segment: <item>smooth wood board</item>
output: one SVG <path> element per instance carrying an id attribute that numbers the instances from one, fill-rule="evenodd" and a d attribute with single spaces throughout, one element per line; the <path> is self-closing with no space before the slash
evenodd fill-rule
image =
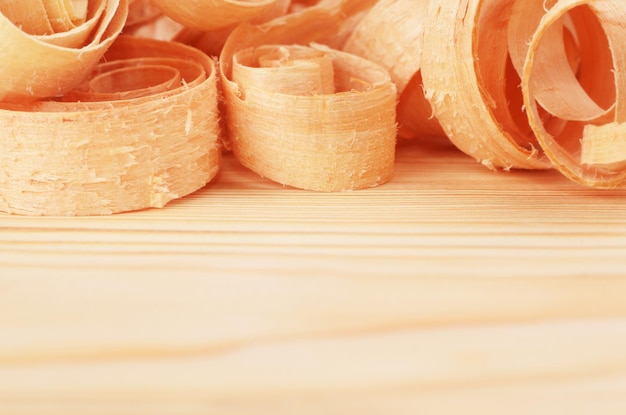
<path id="1" fill-rule="evenodd" d="M 218 178 L 199 192 L 162 208 L 106 217 L 55 218 L 0 216 L 0 414 L 482 414 L 626 414 L 626 191 L 595 191 L 572 183 L 554 171 L 493 173 L 449 146 L 436 143 L 400 144 L 394 180 L 379 188 L 331 195 L 281 187 L 245 170 L 228 154 Z"/>

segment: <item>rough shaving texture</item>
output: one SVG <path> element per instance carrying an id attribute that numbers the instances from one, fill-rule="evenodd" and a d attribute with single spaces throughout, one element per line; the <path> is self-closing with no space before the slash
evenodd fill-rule
<path id="1" fill-rule="evenodd" d="M 624 134 L 626 43 L 626 14 L 622 0 L 331 0 L 209 0 L 189 2 L 154 0 L 92 0 L 24 2 L 0 0 L 0 123 L 0 210 L 13 213 L 78 215 L 103 214 L 165 205 L 169 201 L 199 189 L 217 173 L 222 142 L 245 165 L 259 174 L 283 184 L 319 191 L 351 190 L 380 185 L 392 177 L 396 137 L 417 139 L 432 134 L 446 139 L 490 169 L 542 169 L 554 167 L 579 184 L 602 188 L 622 187 L 626 182 Z M 211 57 L 219 60 L 219 73 Z M 119 35 L 123 29 L 134 37 Z"/>
<path id="2" fill-rule="evenodd" d="M 0 111 L 0 121 L 3 127 L 0 143 L 0 189 L 0 209 L 9 213 L 48 215 L 95 215 L 163 206 L 171 200 L 191 193 L 205 185 L 217 172 L 220 158 L 216 78 L 213 61 L 197 50 L 178 44 L 146 39 L 120 37 L 105 56 L 106 64 L 95 67 L 91 77 L 66 95 L 83 101 L 43 101 L 25 104 L 13 104 Z M 132 90 L 118 91 L 119 79 L 101 79 L 109 75 L 107 70 L 118 67 L 131 69 L 123 78 L 144 67 L 164 69 L 183 78 L 170 85 Z M 103 84 L 113 87 L 113 92 L 105 90 Z M 95 86 L 92 80 L 101 80 Z"/>

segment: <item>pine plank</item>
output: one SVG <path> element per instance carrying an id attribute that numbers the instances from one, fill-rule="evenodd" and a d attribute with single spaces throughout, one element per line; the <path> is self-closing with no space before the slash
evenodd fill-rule
<path id="1" fill-rule="evenodd" d="M 491 172 L 444 143 L 399 144 L 394 181 L 378 188 L 334 194 L 308 192 L 276 185 L 245 170 L 228 154 L 218 179 L 197 193 L 159 209 L 102 217 L 53 218 L 0 215 L 0 414 L 193 414 L 434 413 L 525 414 L 529 413 L 618 414 L 626 412 L 626 224 L 623 191 L 598 191 L 575 185 L 553 171 Z"/>

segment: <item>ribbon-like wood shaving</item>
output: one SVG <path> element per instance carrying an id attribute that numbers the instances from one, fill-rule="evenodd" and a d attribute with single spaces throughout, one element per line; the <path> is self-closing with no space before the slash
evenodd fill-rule
<path id="1" fill-rule="evenodd" d="M 91 68 L 90 76 L 61 100 L 31 102 L 24 104 L 6 104 L 0 111 L 0 122 L 3 127 L 0 145 L 0 190 L 0 210 L 12 213 L 46 215 L 95 215 L 163 206 L 170 200 L 184 196 L 204 186 L 218 171 L 220 157 L 216 73 L 213 60 L 197 50 L 180 44 L 130 37 L 119 37 L 107 53 L 102 63 Z"/>
<path id="2" fill-rule="evenodd" d="M 185 26 L 202 31 L 210 31 L 230 27 L 241 22 L 248 21 L 261 14 L 268 13 L 279 3 L 285 3 L 274 0 L 214 0 L 190 1 L 152 0 L 163 12 L 166 15 Z"/>
<path id="3" fill-rule="evenodd" d="M 507 22 L 510 12 L 511 1 L 479 0 L 430 0 L 428 23 L 425 30 L 422 60 L 422 74 L 426 94 L 440 123 L 449 139 L 460 149 L 475 158 L 488 168 L 544 168 L 550 166 L 539 151 L 532 133 L 520 126 L 518 114 L 523 109 L 509 106 L 507 92 L 511 91 L 508 82 L 515 82 L 507 68 L 508 53 L 507 46 Z"/>
<path id="4" fill-rule="evenodd" d="M 41 32 L 39 28 L 23 27 L 32 21 L 23 17 L 29 12 L 28 3 L 8 2 L 0 8 L 1 12 L 12 6 L 24 8 L 18 11 L 14 9 L 10 16 L 20 16 L 19 22 L 13 22 L 4 13 L 0 15 L 0 101 L 26 101 L 44 97 L 59 96 L 71 89 L 87 75 L 113 42 L 124 26 L 128 12 L 127 0 L 99 0 L 90 5 L 84 23 L 71 27 L 61 32 L 51 31 Z M 53 20 L 49 20 L 52 29 Z M 43 3 L 59 3 L 52 1 Z"/>
<path id="5" fill-rule="evenodd" d="M 389 180 L 393 171 L 396 132 L 395 117 L 396 88 L 385 70 L 377 65 L 356 56 L 321 46 L 286 46 L 279 43 L 287 41 L 292 44 L 304 43 L 321 38 L 328 29 L 341 24 L 339 16 L 345 8 L 320 7 L 310 9 L 263 26 L 242 25 L 231 34 L 220 57 L 222 81 L 225 96 L 230 144 L 235 155 L 243 164 L 259 174 L 281 183 L 306 189 L 325 191 L 349 190 L 376 186 Z"/>
<path id="6" fill-rule="evenodd" d="M 614 146 L 608 137 L 622 136 L 626 113 L 626 77 L 626 39 L 624 35 L 626 15 L 623 2 L 616 0 L 577 1 L 561 0 L 543 14 L 528 44 L 528 50 L 522 71 L 522 90 L 530 124 L 544 152 L 561 172 L 574 181 L 590 186 L 601 188 L 616 188 L 626 185 L 626 169 L 621 161 L 626 160 L 626 155 L 619 146 Z M 577 55 L 580 61 L 578 65 L 573 67 L 558 34 L 568 16 L 572 18 L 579 44 Z M 568 126 L 554 133 L 543 119 L 539 108 L 543 108 L 556 118 L 568 121 Z M 530 14 L 540 6 L 529 1 L 523 10 Z M 608 160 L 604 157 L 596 157 L 609 152 L 616 153 Z M 581 160 L 581 140 L 585 150 Z M 600 151 L 600 146 L 612 146 Z M 551 65 L 545 63 L 549 58 Z"/>
<path id="7" fill-rule="evenodd" d="M 226 90 L 228 121 L 232 150 L 241 163 L 257 173 L 280 183 L 311 190 L 328 191 L 350 190 L 376 186 L 389 180 L 393 171 L 396 129 L 395 122 L 395 106 L 396 90 L 387 73 L 369 62 L 355 56 L 319 46 L 265 46 L 241 50 L 233 56 L 232 82 Z"/>
<path id="8" fill-rule="evenodd" d="M 460 149 L 490 169 L 542 169 L 555 167 L 570 179 L 587 186 L 613 188 L 626 186 L 626 76 L 626 11 L 622 0 L 203 0 L 182 3 L 162 0 L 0 0 L 0 210 L 13 213 L 79 215 L 102 214 L 159 206 L 199 189 L 217 173 L 222 142 L 248 168 L 279 183 L 317 191 L 351 190 L 375 186 L 391 180 L 397 138 L 446 137 Z"/>

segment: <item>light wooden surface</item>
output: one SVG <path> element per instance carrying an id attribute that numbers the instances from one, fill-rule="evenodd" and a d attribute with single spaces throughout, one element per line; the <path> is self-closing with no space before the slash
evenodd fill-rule
<path id="1" fill-rule="evenodd" d="M 450 147 L 430 143 L 399 146 L 394 181 L 377 189 L 337 194 L 324 194 L 284 188 L 245 171 L 228 155 L 216 181 L 197 193 L 162 209 L 96 218 L 37 218 L 0 216 L 0 414 L 10 414 L 518 414 L 625 414 L 626 402 L 626 192 L 594 191 L 569 182 L 554 171 L 493 173 Z"/>

